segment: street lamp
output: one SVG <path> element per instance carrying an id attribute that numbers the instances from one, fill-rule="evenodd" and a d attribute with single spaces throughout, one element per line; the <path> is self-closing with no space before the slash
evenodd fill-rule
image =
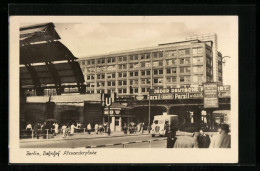
<path id="1" fill-rule="evenodd" d="M 223 60 L 225 58 L 232 58 L 229 56 L 224 56 L 223 55 L 222 60 L 223 65 L 225 65 L 226 60 Z"/>

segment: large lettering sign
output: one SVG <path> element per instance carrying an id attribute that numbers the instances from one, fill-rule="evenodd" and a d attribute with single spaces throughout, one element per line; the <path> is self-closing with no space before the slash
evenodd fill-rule
<path id="1" fill-rule="evenodd" d="M 203 99 L 204 89 L 203 85 L 198 87 L 186 88 L 175 88 L 157 89 L 151 89 L 149 93 L 150 95 L 147 96 L 147 99 L 145 96 L 144 99 L 157 100 L 164 100 L 183 99 Z M 223 86 L 217 86 L 217 97 L 219 98 L 223 98 L 230 97 L 230 85 L 225 85 Z"/>
<path id="2" fill-rule="evenodd" d="M 218 96 L 218 87 L 217 83 L 206 83 L 202 86 L 204 86 L 204 108 L 217 108 L 219 107 Z"/>

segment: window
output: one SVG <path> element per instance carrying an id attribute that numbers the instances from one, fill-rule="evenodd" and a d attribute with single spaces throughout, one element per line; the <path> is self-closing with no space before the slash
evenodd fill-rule
<path id="1" fill-rule="evenodd" d="M 158 75 L 158 70 L 154 70 L 154 75 Z"/>
<path id="2" fill-rule="evenodd" d="M 168 57 L 173 57 L 177 56 L 177 51 L 176 50 L 173 50 L 165 52 L 165 56 Z"/>
<path id="3" fill-rule="evenodd" d="M 99 59 L 97 59 L 97 63 L 100 64 L 104 64 L 105 63 L 105 59 L 103 58 Z"/>
<path id="4" fill-rule="evenodd" d="M 190 49 L 185 49 L 185 55 L 189 55 L 190 53 Z"/>
<path id="5" fill-rule="evenodd" d="M 154 80 L 154 83 L 158 83 L 158 79 L 156 77 Z"/>
<path id="6" fill-rule="evenodd" d="M 138 76 L 138 71 L 136 71 L 135 74 L 135 76 Z"/>
<path id="7" fill-rule="evenodd" d="M 146 59 L 150 59 L 150 54 L 146 54 Z"/>
<path id="8" fill-rule="evenodd" d="M 159 61 L 159 66 L 163 66 L 163 61 Z"/>
<path id="9" fill-rule="evenodd" d="M 171 74 L 171 69 L 167 69 L 167 74 Z"/>
<path id="10" fill-rule="evenodd" d="M 130 77 L 133 77 L 133 72 L 130 72 Z"/>
<path id="11" fill-rule="evenodd" d="M 145 59 L 145 54 L 141 54 L 141 60 L 144 59 Z"/>
<path id="12" fill-rule="evenodd" d="M 134 64 L 132 63 L 130 63 L 129 66 L 130 69 L 133 68 Z"/>
<path id="13" fill-rule="evenodd" d="M 158 81 L 159 84 L 163 84 L 163 78 L 159 78 Z"/>
<path id="14" fill-rule="evenodd" d="M 186 58 L 185 60 L 185 64 L 190 64 L 190 58 Z"/>
<path id="15" fill-rule="evenodd" d="M 134 58 L 132 54 L 130 57 L 130 60 L 133 60 Z"/>
<path id="16" fill-rule="evenodd" d="M 94 65 L 95 63 L 95 59 L 93 59 L 92 61 L 91 59 L 91 64 Z"/>
<path id="17" fill-rule="evenodd" d="M 114 63 L 115 62 L 115 58 L 113 57 L 109 57 L 111 58 L 107 58 L 107 63 Z"/>
<path id="18" fill-rule="evenodd" d="M 180 60 L 179 58 L 180 64 L 184 64 L 184 59 L 182 57 Z"/>
<path id="19" fill-rule="evenodd" d="M 171 77 L 167 77 L 166 79 L 167 83 L 171 83 Z"/>
<path id="20" fill-rule="evenodd" d="M 122 89 L 118 89 L 118 93 L 121 94 L 122 93 Z"/>
<path id="21" fill-rule="evenodd" d="M 118 57 L 118 61 L 120 62 L 125 61 L 127 61 L 127 57 L 125 56 L 121 57 Z"/>
<path id="22" fill-rule="evenodd" d="M 127 65 L 125 64 L 120 64 L 122 65 L 118 65 L 120 70 L 125 69 L 127 69 Z"/>
<path id="23" fill-rule="evenodd" d="M 184 76 L 180 76 L 180 82 L 184 82 Z"/>
<path id="24" fill-rule="evenodd" d="M 185 82 L 190 82 L 190 76 L 185 76 L 184 79 Z"/>
<path id="25" fill-rule="evenodd" d="M 105 85 L 105 83 L 103 82 L 97 82 L 97 87 L 104 87 Z"/>
<path id="26" fill-rule="evenodd" d="M 146 71 L 146 75 L 150 75 L 150 71 Z"/>
<path id="27" fill-rule="evenodd" d="M 145 84 L 145 79 L 141 79 L 141 84 Z"/>
<path id="28" fill-rule="evenodd" d="M 143 76 L 145 76 L 145 71 L 142 71 L 141 74 Z"/>
<path id="29" fill-rule="evenodd" d="M 138 88 L 134 88 L 134 93 L 138 93 Z"/>
<path id="30" fill-rule="evenodd" d="M 107 76 L 108 79 L 113 78 L 115 78 L 115 73 L 108 73 Z"/>
<path id="31" fill-rule="evenodd" d="M 186 67 L 185 69 L 185 73 L 190 73 L 191 71 L 190 67 Z"/>
<path id="32" fill-rule="evenodd" d="M 203 66 L 194 66 L 193 69 L 193 73 L 202 73 L 203 71 Z"/>
<path id="33" fill-rule="evenodd" d="M 142 88 L 142 92 L 145 92 L 145 88 Z"/>
<path id="34" fill-rule="evenodd" d="M 163 70 L 159 70 L 159 73 L 160 75 L 163 74 Z"/>
<path id="35" fill-rule="evenodd" d="M 160 58 L 163 57 L 163 52 L 159 52 L 159 56 Z"/>
<path id="36" fill-rule="evenodd" d="M 193 57 L 192 62 L 193 60 L 193 64 L 202 64 L 203 62 L 203 57 Z"/>
<path id="37" fill-rule="evenodd" d="M 192 50 L 192 54 L 196 56 L 197 55 L 202 53 L 202 47 L 198 47 L 200 48 L 193 48 Z"/>
<path id="38" fill-rule="evenodd" d="M 146 79 L 146 83 L 149 84 L 151 83 L 151 79 Z"/>
<path id="39" fill-rule="evenodd" d="M 127 81 L 123 81 L 123 85 L 127 85 Z"/>
<path id="40" fill-rule="evenodd" d="M 181 55 L 185 55 L 185 50 L 179 50 L 179 54 Z"/>
<path id="41" fill-rule="evenodd" d="M 172 82 L 177 82 L 177 77 L 172 77 Z"/>
<path id="42" fill-rule="evenodd" d="M 85 61 L 82 61 L 81 64 L 84 65 L 85 65 Z"/>
<path id="43" fill-rule="evenodd" d="M 180 69 L 180 73 L 184 73 L 184 67 L 181 67 Z"/>
<path id="44" fill-rule="evenodd" d="M 158 53 L 153 53 L 153 57 L 156 58 L 158 57 Z"/>
<path id="45" fill-rule="evenodd" d="M 177 68 L 172 68 L 172 73 L 176 74 L 177 72 Z"/>

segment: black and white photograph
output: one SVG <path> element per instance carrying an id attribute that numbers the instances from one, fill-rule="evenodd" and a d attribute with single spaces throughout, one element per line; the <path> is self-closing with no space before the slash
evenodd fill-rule
<path id="1" fill-rule="evenodd" d="M 189 162 L 222 163 L 220 162 L 234 163 L 238 162 L 238 16 L 65 16 L 12 16 L 10 20 L 10 29 L 12 33 L 10 37 L 11 48 L 10 55 L 10 112 L 9 116 L 10 128 L 10 159 L 15 162 L 29 162 L 34 161 L 40 163 L 48 162 L 55 163 L 73 162 L 78 163 L 104 163 L 113 162 L 117 163 L 146 162 L 170 163 L 175 162 L 182 163 Z M 11 153 L 20 150 L 19 157 Z"/>

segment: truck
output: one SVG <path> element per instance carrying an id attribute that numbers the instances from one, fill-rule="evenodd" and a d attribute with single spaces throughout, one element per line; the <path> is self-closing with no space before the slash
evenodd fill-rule
<path id="1" fill-rule="evenodd" d="M 153 123 L 151 127 L 152 128 L 151 130 L 151 134 L 153 138 L 156 135 L 163 136 L 167 136 L 167 130 L 166 125 L 170 125 L 177 129 L 178 129 L 178 115 L 168 115 L 167 113 L 163 113 L 163 115 L 155 115 L 154 118 Z"/>

